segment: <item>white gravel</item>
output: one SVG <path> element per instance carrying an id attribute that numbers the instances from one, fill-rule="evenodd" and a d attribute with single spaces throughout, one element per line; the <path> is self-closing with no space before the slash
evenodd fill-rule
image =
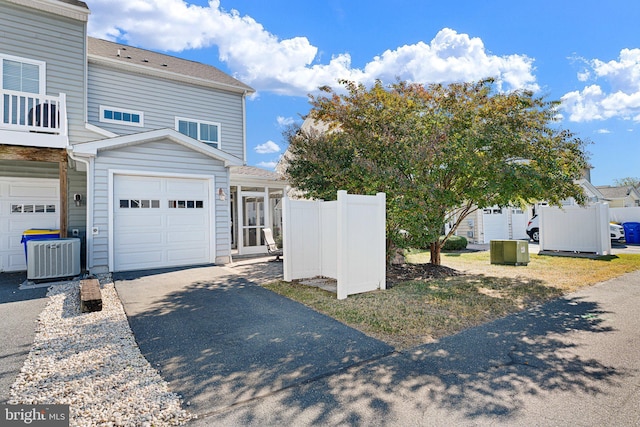
<path id="1" fill-rule="evenodd" d="M 34 343 L 22 369 L 11 389 L 10 404 L 70 404 L 70 426 L 163 426 L 182 425 L 194 416 L 181 408 L 179 396 L 169 391 L 167 384 L 141 354 L 131 331 L 120 300 L 110 279 L 104 278 L 101 284 L 103 307 L 102 311 L 91 313 L 81 313 L 79 299 L 79 281 L 53 286 L 48 291 L 49 300 L 38 321 Z"/>

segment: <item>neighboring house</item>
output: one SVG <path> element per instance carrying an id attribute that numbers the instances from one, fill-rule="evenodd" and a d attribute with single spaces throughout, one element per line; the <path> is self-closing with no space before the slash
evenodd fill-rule
<path id="1" fill-rule="evenodd" d="M 635 186 L 621 186 L 617 187 L 609 186 L 597 186 L 598 191 L 602 194 L 603 199 L 608 202 L 610 207 L 614 208 L 621 207 L 636 207 L 640 206 L 640 192 Z"/>
<path id="2" fill-rule="evenodd" d="M 30 228 L 59 228 L 63 236 L 77 235 L 85 240 L 86 267 L 93 273 L 199 264 L 231 262 L 232 254 L 267 252 L 260 231 L 265 227 L 280 228 L 279 201 L 287 184 L 275 173 L 245 166 L 246 154 L 245 98 L 253 89 L 214 67 L 116 43 L 86 37 L 86 27 L 89 10 L 84 2 L 73 0 L 0 0 L 0 27 L 3 33 L 0 48 L 0 224 L 0 271 L 25 270 L 24 252 L 20 240 L 23 231 Z"/>

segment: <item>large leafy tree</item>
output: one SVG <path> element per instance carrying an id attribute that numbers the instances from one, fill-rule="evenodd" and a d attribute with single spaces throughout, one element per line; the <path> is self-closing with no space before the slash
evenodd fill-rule
<path id="1" fill-rule="evenodd" d="M 361 194 L 387 193 L 387 239 L 389 255 L 397 248 L 431 247 L 431 263 L 440 264 L 440 246 L 453 234 L 464 218 L 478 207 L 520 205 L 537 200 L 558 204 L 567 197 L 584 200 L 581 187 L 574 182 L 582 175 L 587 163 L 582 141 L 569 131 L 555 127 L 557 102 L 550 102 L 527 91 L 498 92 L 492 79 L 472 83 L 436 84 L 427 86 L 399 81 L 388 86 L 377 81 L 371 88 L 348 81 L 340 81 L 346 91 L 323 87 L 319 96 L 310 96 L 311 110 L 307 118 L 323 126 L 289 130 L 285 135 L 288 140 L 290 154 L 286 171 L 291 183 L 308 197 L 333 200 L 338 189 Z M 453 226 L 444 239 L 440 239 L 445 223 L 453 221 Z"/>

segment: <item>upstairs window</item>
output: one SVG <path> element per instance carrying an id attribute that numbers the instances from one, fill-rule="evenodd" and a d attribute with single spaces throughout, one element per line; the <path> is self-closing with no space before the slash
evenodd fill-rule
<path id="1" fill-rule="evenodd" d="M 99 118 L 100 122 L 119 124 L 140 127 L 144 127 L 144 119 L 143 112 L 139 111 L 129 110 L 105 106 L 100 106 L 100 116 Z"/>
<path id="2" fill-rule="evenodd" d="M 220 123 L 203 121 L 191 119 L 176 117 L 176 130 L 181 133 L 190 137 L 196 139 L 214 147 L 220 149 Z"/>
<path id="3" fill-rule="evenodd" d="M 2 76 L 2 89 L 14 91 L 41 94 L 45 93 L 45 62 L 4 55 L 0 55 L 0 73 Z"/>

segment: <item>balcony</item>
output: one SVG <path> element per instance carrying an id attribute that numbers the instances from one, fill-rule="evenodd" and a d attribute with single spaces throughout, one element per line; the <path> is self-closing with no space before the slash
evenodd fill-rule
<path id="1" fill-rule="evenodd" d="M 12 91 L 0 89 L 0 144 L 53 148 L 65 148 L 68 144 L 67 114 L 65 93 L 55 96 Z"/>

